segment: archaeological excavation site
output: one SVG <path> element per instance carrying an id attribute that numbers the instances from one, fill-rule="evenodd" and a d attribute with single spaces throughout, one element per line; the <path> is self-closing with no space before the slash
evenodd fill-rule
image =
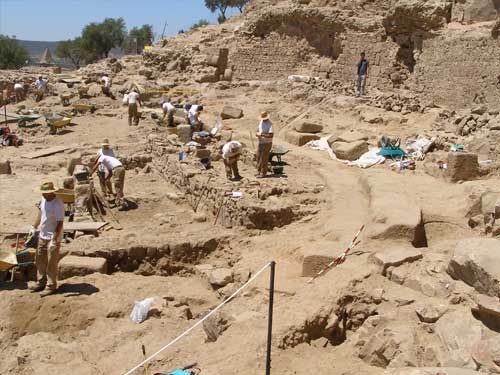
<path id="1" fill-rule="evenodd" d="M 5 375 L 190 375 L 318 374 L 323 375 L 457 375 L 500 374 L 500 0 L 252 0 L 238 13 L 222 23 L 208 25 L 160 39 L 139 54 L 109 57 L 73 70 L 50 65 L 0 70 L 0 374 Z"/>

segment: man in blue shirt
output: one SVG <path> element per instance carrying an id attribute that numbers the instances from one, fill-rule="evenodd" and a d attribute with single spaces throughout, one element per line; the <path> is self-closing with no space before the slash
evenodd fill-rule
<path id="1" fill-rule="evenodd" d="M 368 60 L 365 59 L 365 54 L 363 51 L 361 54 L 361 58 L 357 66 L 357 74 L 356 91 L 356 95 L 357 97 L 365 95 L 366 76 L 367 78 L 369 64 Z"/>

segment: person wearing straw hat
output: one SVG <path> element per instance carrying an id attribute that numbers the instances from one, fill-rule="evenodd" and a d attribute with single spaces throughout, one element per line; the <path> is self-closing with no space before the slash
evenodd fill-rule
<path id="1" fill-rule="evenodd" d="M 31 288 L 32 292 L 41 292 L 42 297 L 56 293 L 57 289 L 57 285 L 58 267 L 60 255 L 60 246 L 63 233 L 64 209 L 64 203 L 54 194 L 57 190 L 51 181 L 42 182 L 40 187 L 37 191 L 43 195 L 42 199 L 39 203 L 39 211 L 32 230 L 39 230 L 39 238 L 35 261 L 37 269 L 37 275 L 38 281 L 37 285 Z"/>
<path id="2" fill-rule="evenodd" d="M 101 155 L 96 161 L 93 167 L 91 174 L 93 174 L 101 165 L 104 166 L 109 175 L 105 179 L 109 180 L 112 178 L 116 195 L 115 202 L 116 206 L 120 206 L 119 210 L 123 211 L 127 209 L 124 199 L 124 193 L 123 193 L 125 178 L 125 170 L 121 162 L 116 158 L 111 156 Z"/>
<path id="3" fill-rule="evenodd" d="M 99 179 L 101 190 L 105 198 L 108 199 L 114 196 L 112 186 L 111 180 L 107 178 L 107 171 L 105 167 L 101 164 L 98 168 L 98 172 L 97 172 Z M 108 156 L 115 157 L 114 151 L 111 149 L 110 144 L 107 138 L 102 141 L 102 148 L 98 152 L 98 157 L 103 155 Z"/>
<path id="4" fill-rule="evenodd" d="M 260 121 L 257 134 L 256 135 L 258 139 L 257 160 L 257 165 L 258 173 L 255 177 L 261 178 L 265 177 L 267 173 L 268 169 L 269 158 L 272 147 L 273 133 L 272 123 L 267 112 L 262 112 L 260 115 Z"/>

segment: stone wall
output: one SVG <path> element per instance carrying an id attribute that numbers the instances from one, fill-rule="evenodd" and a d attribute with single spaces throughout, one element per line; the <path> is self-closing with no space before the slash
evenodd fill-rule
<path id="1" fill-rule="evenodd" d="M 500 50 L 500 43 L 477 30 L 473 32 L 458 32 L 453 38 L 443 36 L 424 40 L 422 51 L 415 68 L 414 79 L 414 89 L 434 100 L 436 104 L 446 105 L 455 108 L 467 106 L 473 103 L 485 103 L 498 107 L 500 95 L 500 66 L 499 62 Z"/>

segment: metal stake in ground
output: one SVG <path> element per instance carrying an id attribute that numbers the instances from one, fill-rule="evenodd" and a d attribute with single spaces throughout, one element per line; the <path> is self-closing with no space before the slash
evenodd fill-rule
<path id="1" fill-rule="evenodd" d="M 269 297 L 269 301 L 268 324 L 267 341 L 266 364 L 266 370 L 265 375 L 271 375 L 271 355 L 272 333 L 273 313 L 274 293 L 275 271 L 275 265 L 276 265 L 275 261 L 270 261 L 270 276 Z"/>
<path id="2" fill-rule="evenodd" d="M 208 189 L 208 185 L 213 176 L 211 175 L 209 175 L 207 182 L 205 184 L 202 189 L 200 193 L 200 197 L 197 203 L 194 208 L 194 212 L 197 212 L 198 207 L 203 197 L 204 192 Z"/>

